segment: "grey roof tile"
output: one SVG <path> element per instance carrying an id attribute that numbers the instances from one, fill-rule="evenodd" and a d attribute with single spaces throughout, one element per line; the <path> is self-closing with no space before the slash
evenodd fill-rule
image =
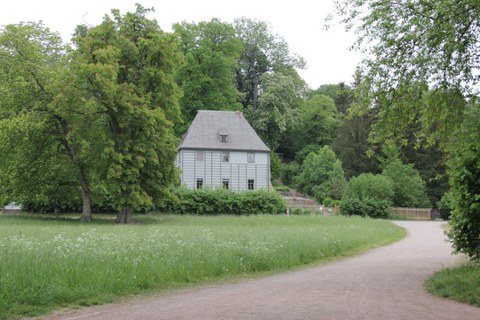
<path id="1" fill-rule="evenodd" d="M 226 150 L 234 150 L 257 151 L 269 152 L 270 150 L 259 137 L 250 125 L 241 112 L 233 111 L 224 111 L 200 110 L 193 121 L 185 135 L 183 137 L 178 149 L 203 149 Z M 218 135 L 228 135 L 227 142 L 221 142 Z"/>

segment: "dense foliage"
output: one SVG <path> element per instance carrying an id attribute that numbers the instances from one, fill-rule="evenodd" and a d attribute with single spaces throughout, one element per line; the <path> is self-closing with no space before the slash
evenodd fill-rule
<path id="1" fill-rule="evenodd" d="M 346 215 L 358 215 L 384 218 L 390 216 L 390 209 L 394 195 L 393 183 L 389 178 L 382 175 L 375 175 L 368 173 L 351 178 L 345 191 L 344 197 L 342 199 L 341 214 Z"/>
<path id="2" fill-rule="evenodd" d="M 62 202 L 74 199 L 82 194 L 83 202 L 82 220 L 87 221 L 91 219 L 90 201 L 92 172 L 96 164 L 92 156 L 99 151 L 97 142 L 103 137 L 98 131 L 98 119 L 89 104 L 88 98 L 81 95 L 76 71 L 69 67 L 68 49 L 62 42 L 59 36 L 40 23 L 21 23 L 17 25 L 10 25 L 0 28 L 0 90 L 2 97 L 0 101 L 0 150 L 4 156 L 0 164 L 0 188 L 9 200 L 20 203 L 25 201 L 44 202 L 53 196 Z"/>
<path id="3" fill-rule="evenodd" d="M 236 193 L 225 189 L 216 189 L 218 190 L 209 189 L 191 190 L 180 188 L 175 191 L 179 201 L 171 201 L 161 208 L 163 210 L 169 213 L 180 214 L 209 215 L 241 215 L 264 214 L 277 214 L 284 213 L 286 209 L 286 204 L 280 195 L 275 192 L 265 191 L 267 190 L 248 191 Z"/>
<path id="4" fill-rule="evenodd" d="M 399 161 L 394 161 L 386 166 L 381 174 L 391 179 L 393 183 L 394 196 L 393 197 L 393 205 L 397 207 L 407 207 L 426 208 L 430 208 L 431 205 L 427 196 L 424 182 L 420 176 L 417 170 L 414 169 L 412 165 L 404 164 Z"/>
<path id="5" fill-rule="evenodd" d="M 173 126 L 180 121 L 179 99 L 180 93 L 175 81 L 175 76 L 181 55 L 177 48 L 176 37 L 162 31 L 156 21 L 145 18 L 150 11 L 137 4 L 137 11 L 122 15 L 118 10 L 112 10 L 112 17 L 105 16 L 102 23 L 98 26 L 79 30 L 74 40 L 77 47 L 73 56 L 73 66 L 81 72 L 86 97 L 95 97 L 91 104 L 104 121 L 103 131 L 105 139 L 100 157 L 102 166 L 98 173 L 103 188 L 109 196 L 114 208 L 119 211 L 118 222 L 123 223 L 129 222 L 131 212 L 146 206 L 152 206 L 160 203 L 170 196 L 170 187 L 177 177 L 174 161 L 178 141 L 174 135 Z"/>
<path id="6" fill-rule="evenodd" d="M 452 145 L 452 156 L 449 162 L 450 180 L 452 196 L 451 205 L 453 208 L 451 219 L 451 228 L 449 236 L 458 252 L 464 253 L 474 259 L 480 259 L 480 147 L 480 107 L 477 103 L 468 111 L 466 119 Z"/>
<path id="7" fill-rule="evenodd" d="M 296 184 L 301 191 L 309 195 L 314 197 L 317 201 L 322 202 L 328 197 L 334 199 L 341 199 L 346 184 L 341 163 L 336 157 L 335 153 L 328 146 L 324 146 L 316 152 L 311 152 L 304 161 L 295 180 Z"/>
<path id="8" fill-rule="evenodd" d="M 478 124 L 471 119 L 477 109 L 476 102 L 479 91 L 478 83 L 480 46 L 480 3 L 476 0 L 368 0 L 352 1 L 336 1 L 337 14 L 348 29 L 356 29 L 358 37 L 356 46 L 366 51 L 368 57 L 359 68 L 358 94 L 360 98 L 357 110 L 369 110 L 374 106 L 379 112 L 371 137 L 375 142 L 395 139 L 405 145 L 411 138 L 411 128 L 418 128 L 414 135 L 415 146 L 426 142 L 431 145 L 437 144 L 444 150 L 449 150 L 450 176 L 454 214 L 450 236 L 456 250 L 477 259 L 479 250 L 478 234 L 477 191 L 479 152 L 472 151 L 478 143 L 472 138 L 478 135 Z"/>
<path id="9" fill-rule="evenodd" d="M 180 40 L 180 48 L 185 56 L 185 63 L 180 69 L 177 75 L 177 81 L 183 92 L 180 102 L 184 124 L 176 127 L 176 131 L 182 133 L 186 130 L 196 114 L 197 110 L 241 110 L 241 96 L 235 85 L 235 72 L 238 67 L 238 60 L 243 50 L 242 41 L 236 36 L 235 29 L 232 25 L 213 18 L 210 22 L 189 23 L 185 22 L 174 25 L 174 30 Z"/>
<path id="10" fill-rule="evenodd" d="M 1 185 L 10 200 L 38 204 L 59 203 L 56 209 L 74 207 L 75 191 L 83 197 L 82 221 L 91 221 L 92 190 L 97 190 L 119 213 L 119 222 L 128 222 L 130 213 L 145 207 L 151 207 L 169 197 L 169 188 L 176 178 L 174 163 L 177 141 L 172 128 L 180 119 L 178 101 L 180 94 L 174 78 L 181 55 L 177 49 L 175 37 L 162 31 L 156 22 L 145 17 L 151 11 L 138 5 L 136 12 L 121 15 L 118 10 L 112 10 L 112 16 L 106 15 L 99 26 L 78 26 L 74 39 L 75 49 L 64 47 L 59 37 L 40 24 L 23 24 L 6 26 L 1 30 L 0 39 L 1 72 L 0 89 L 4 98 L 0 104 L 0 132 L 1 145 L 8 157 L 0 166 Z"/>

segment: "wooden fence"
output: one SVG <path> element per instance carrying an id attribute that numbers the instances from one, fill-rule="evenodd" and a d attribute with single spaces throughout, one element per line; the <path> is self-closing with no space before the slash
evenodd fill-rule
<path id="1" fill-rule="evenodd" d="M 318 204 L 313 200 L 303 197 L 299 197 L 285 196 L 284 198 L 287 200 L 289 209 L 294 209 L 298 208 L 299 209 L 311 211 L 313 213 L 317 214 L 321 214 L 325 216 L 334 216 L 340 214 L 340 206 L 330 207 L 332 208 L 326 207 Z M 417 208 L 391 207 L 391 215 L 411 220 L 432 220 L 434 217 L 433 213 L 433 209 Z"/>
<path id="2" fill-rule="evenodd" d="M 429 209 L 421 208 L 407 208 L 397 207 L 393 207 L 391 208 L 392 212 L 392 215 L 408 219 L 417 220 L 431 220 L 432 218 L 432 209 L 428 208 Z"/>

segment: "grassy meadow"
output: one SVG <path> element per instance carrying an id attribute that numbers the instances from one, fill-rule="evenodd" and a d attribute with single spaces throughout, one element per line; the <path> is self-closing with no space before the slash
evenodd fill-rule
<path id="1" fill-rule="evenodd" d="M 329 260 L 335 257 L 348 256 L 373 247 L 390 243 L 403 237 L 406 232 L 387 221 L 350 217 L 327 218 L 320 216 L 221 216 L 209 217 L 151 215 L 135 217 L 136 225 L 114 225 L 112 216 L 99 218 L 92 224 L 80 224 L 77 218 L 22 216 L 0 216 L 0 319 L 39 315 L 58 308 L 106 303 L 124 296 L 146 292 L 152 292 L 267 272 L 279 272 L 299 266 Z"/>

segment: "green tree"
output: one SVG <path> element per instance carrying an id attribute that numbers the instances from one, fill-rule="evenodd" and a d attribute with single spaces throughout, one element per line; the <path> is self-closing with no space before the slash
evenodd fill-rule
<path id="1" fill-rule="evenodd" d="M 349 179 L 362 173 L 371 173 L 375 174 L 380 172 L 379 164 L 377 160 L 369 155 L 370 151 L 375 150 L 375 147 L 368 139 L 374 119 L 375 110 L 373 109 L 360 115 L 356 114 L 345 118 L 337 131 L 336 139 L 333 143 L 332 148 L 338 156 L 342 163 L 345 171 L 346 178 Z"/>
<path id="2" fill-rule="evenodd" d="M 317 146 L 331 145 L 335 138 L 335 134 L 337 129 L 340 124 L 340 120 L 333 99 L 327 96 L 319 94 L 314 96 L 306 101 L 301 111 L 300 119 L 301 123 L 296 134 L 301 149 L 306 145 L 319 145 Z"/>
<path id="3" fill-rule="evenodd" d="M 355 99 L 354 89 L 347 85 L 343 82 L 338 83 L 338 88 L 334 97 L 335 104 L 339 113 L 343 114 L 347 114 L 347 111 L 353 103 Z"/>
<path id="4" fill-rule="evenodd" d="M 335 199 L 341 199 L 346 184 L 341 162 L 336 158 L 335 153 L 331 150 L 329 146 L 324 146 L 317 151 L 309 154 L 304 161 L 301 167 L 298 175 L 295 179 L 297 185 L 301 191 L 314 196 L 318 202 L 323 202 L 328 197 Z"/>
<path id="5" fill-rule="evenodd" d="M 182 60 L 182 56 L 177 47 L 177 40 L 174 35 L 164 33 L 155 20 L 150 20 L 145 17 L 151 10 L 138 5 L 136 11 L 121 15 L 118 10 L 112 10 L 112 17 L 106 15 L 100 25 L 90 28 L 84 27 L 78 28 L 75 42 L 77 49 L 72 62 L 82 75 L 84 94 L 94 98 L 95 106 L 104 121 L 105 146 L 98 159 L 101 165 L 99 172 L 104 189 L 110 198 L 114 208 L 118 210 L 117 223 L 128 223 L 133 210 L 149 208 L 171 196 L 170 187 L 177 177 L 174 161 L 176 154 L 177 140 L 174 135 L 173 126 L 180 120 L 178 100 L 180 95 L 174 77 L 177 70 L 178 62 Z"/>
<path id="6" fill-rule="evenodd" d="M 335 2 L 338 14 L 348 29 L 356 28 L 358 36 L 356 46 L 368 50 L 369 56 L 364 65 L 369 75 L 378 75 L 374 81 L 377 89 L 381 84 L 385 88 L 396 88 L 407 80 L 414 79 L 431 83 L 437 87 L 462 88 L 467 91 L 476 89 L 476 72 L 478 68 L 477 58 L 480 54 L 478 29 L 480 25 L 480 4 L 475 0 L 399 0 L 364 0 L 354 1 L 343 0 Z"/>
<path id="7" fill-rule="evenodd" d="M 303 102 L 297 87 L 293 78 L 279 73 L 270 73 L 262 75 L 262 94 L 260 97 L 259 104 L 256 110 L 250 109 L 245 110 L 245 116 L 262 139 L 272 150 L 276 150 L 279 146 L 282 136 L 291 126 L 297 122 L 300 106 Z"/>
<path id="8" fill-rule="evenodd" d="M 180 48 L 184 53 L 186 62 L 178 72 L 177 80 L 183 92 L 183 96 L 180 100 L 180 104 L 184 123 L 184 131 L 189 125 L 195 116 L 198 110 L 237 110 L 241 108 L 240 95 L 235 85 L 235 72 L 237 68 L 239 59 L 243 49 L 241 40 L 236 37 L 234 26 L 216 19 L 207 22 L 175 24 L 173 28 L 180 39 Z"/>
<path id="9" fill-rule="evenodd" d="M 450 181 L 452 198 L 450 205 L 453 209 L 451 217 L 451 228 L 449 235 L 456 251 L 463 253 L 476 260 L 480 260 L 480 147 L 480 106 L 477 102 L 468 111 L 465 121 L 455 137 L 450 150 L 452 156 L 448 163 L 450 174 Z"/>
<path id="10" fill-rule="evenodd" d="M 354 46 L 366 50 L 368 58 L 360 66 L 362 77 L 361 87 L 364 92 L 368 92 L 369 100 L 382 102 L 384 110 L 380 113 L 379 126 L 387 129 L 381 136 L 390 133 L 394 136 L 403 133 L 405 126 L 415 121 L 422 123 L 422 131 L 418 132 L 434 141 L 440 140 L 444 143 L 452 132 L 441 128 L 453 129 L 460 123 L 466 104 L 462 101 L 462 97 L 477 92 L 477 75 L 479 68 L 477 58 L 480 53 L 480 36 L 478 32 L 480 25 L 480 3 L 475 0 L 461 0 L 453 2 L 449 0 L 365 0 L 354 1 L 336 1 L 337 14 L 348 29 L 355 28 L 359 38 Z M 366 101 L 365 107 L 372 105 Z"/>
<path id="11" fill-rule="evenodd" d="M 352 88 L 344 83 L 345 82 L 341 82 L 337 84 L 328 84 L 322 85 L 317 89 L 312 91 L 308 94 L 308 98 L 311 98 L 319 94 L 327 96 L 333 99 L 338 112 L 342 114 L 346 114 L 348 109 L 354 100 L 354 92 Z"/>
<path id="12" fill-rule="evenodd" d="M 239 61 L 239 67 L 236 74 L 237 80 L 237 87 L 244 95 L 243 103 L 244 108 L 251 108 L 255 111 L 259 104 L 259 94 L 262 83 L 262 76 L 267 72 L 279 72 L 284 69 L 303 68 L 305 65 L 303 58 L 290 53 L 288 45 L 283 38 L 272 33 L 271 28 L 267 22 L 242 17 L 235 20 L 234 22 L 237 35 L 242 41 L 244 49 Z"/>
<path id="13" fill-rule="evenodd" d="M 428 139 L 429 143 L 439 142 L 444 146 L 454 137 L 462 132 L 478 131 L 478 126 L 469 128 L 473 124 L 471 119 L 464 118 L 464 113 L 475 104 L 474 98 L 478 93 L 478 81 L 480 46 L 480 3 L 476 0 L 437 0 L 364 0 L 352 2 L 344 0 L 336 2 L 337 12 L 348 28 L 356 27 L 359 38 L 356 45 L 366 50 L 368 57 L 360 68 L 363 75 L 362 88 L 366 95 L 364 107 L 371 106 L 372 101 L 382 103 L 382 109 L 378 122 L 383 130 L 376 138 L 385 139 L 400 134 L 408 124 L 419 122 L 423 129 L 417 135 L 417 139 Z M 470 182 L 480 178 L 479 173 L 466 167 L 479 160 L 480 153 L 475 153 L 468 159 L 460 153 L 453 152 L 450 161 L 456 164 L 450 166 L 451 186 L 456 189 L 454 199 L 457 214 L 456 218 L 460 223 L 452 223 L 452 231 L 450 235 L 456 250 L 467 253 L 474 258 L 478 257 L 478 244 L 472 239 L 478 239 L 477 215 L 457 209 L 462 208 L 475 207 L 475 185 Z M 463 173 L 468 173 L 469 178 L 465 179 L 457 177 Z M 449 145 L 450 149 L 457 150 L 455 146 Z M 460 126 L 461 132 L 456 132 Z"/>
<path id="14" fill-rule="evenodd" d="M 91 199 L 90 183 L 91 175 L 89 162 L 93 144 L 88 134 L 93 130 L 84 130 L 96 126 L 95 116 L 85 104 L 86 102 L 78 93 L 78 79 L 70 72 L 68 49 L 62 42 L 58 34 L 54 33 L 40 23 L 23 23 L 16 25 L 9 25 L 2 28 L 0 36 L 0 90 L 2 97 L 0 104 L 0 118 L 2 122 L 0 128 L 2 140 L 0 144 L 4 150 L 1 168 L 3 179 L 13 198 L 22 201 L 46 201 L 70 194 L 72 189 L 81 190 L 83 202 L 82 221 L 91 221 Z M 61 192 L 54 185 L 66 187 Z M 72 176 L 76 177 L 75 188 L 73 181 Z"/>
<path id="15" fill-rule="evenodd" d="M 411 164 L 403 164 L 401 161 L 397 160 L 388 164 L 383 170 L 382 175 L 390 178 L 393 183 L 394 196 L 393 197 L 393 205 L 399 207 L 415 207 L 428 208 L 432 206 L 427 196 L 426 191 L 425 184 L 418 172 Z"/>

